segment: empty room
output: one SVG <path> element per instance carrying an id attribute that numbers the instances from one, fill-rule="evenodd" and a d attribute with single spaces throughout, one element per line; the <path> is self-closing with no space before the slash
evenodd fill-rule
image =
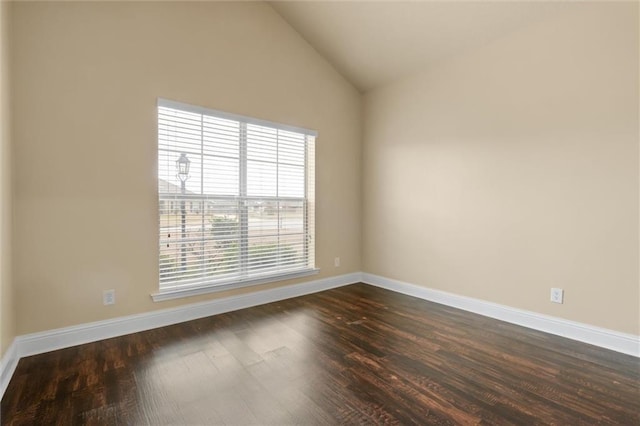
<path id="1" fill-rule="evenodd" d="M 0 0 L 0 425 L 328 425 L 341 424 L 640 425 L 640 7 L 637 1 L 50 1 Z"/>

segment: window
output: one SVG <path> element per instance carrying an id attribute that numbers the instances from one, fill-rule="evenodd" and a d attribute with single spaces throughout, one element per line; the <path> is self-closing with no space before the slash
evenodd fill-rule
<path id="1" fill-rule="evenodd" d="M 318 272 L 314 267 L 314 159 L 315 132 L 160 99 L 158 103 L 159 280 L 160 292 L 153 297 L 157 300 L 301 276 Z"/>

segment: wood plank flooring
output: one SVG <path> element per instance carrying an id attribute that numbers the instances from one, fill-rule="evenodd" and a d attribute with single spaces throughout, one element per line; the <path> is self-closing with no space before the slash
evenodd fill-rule
<path id="1" fill-rule="evenodd" d="M 88 424 L 93 425 L 166 425 L 403 424 L 588 425 L 599 424 L 640 425 L 640 359 L 365 285 L 357 284 L 311 295 L 21 359 L 1 404 L 2 425 Z"/>

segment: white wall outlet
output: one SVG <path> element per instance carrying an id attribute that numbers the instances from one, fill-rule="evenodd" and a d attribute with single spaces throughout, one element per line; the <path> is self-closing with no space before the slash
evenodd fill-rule
<path id="1" fill-rule="evenodd" d="M 340 257 L 335 257 L 334 260 L 334 266 L 336 267 L 340 267 Z"/>
<path id="2" fill-rule="evenodd" d="M 111 305 L 115 304 L 115 292 L 114 288 L 109 290 L 104 290 L 103 293 L 103 305 Z"/>
<path id="3" fill-rule="evenodd" d="M 551 288 L 550 298 L 551 302 L 562 304 L 563 302 L 564 290 L 560 288 Z"/>

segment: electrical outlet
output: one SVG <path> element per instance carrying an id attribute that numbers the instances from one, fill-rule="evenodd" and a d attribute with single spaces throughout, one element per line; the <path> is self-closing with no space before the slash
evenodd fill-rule
<path id="1" fill-rule="evenodd" d="M 104 290 L 103 293 L 103 305 L 111 305 L 115 304 L 115 292 L 114 288 L 109 290 Z"/>
<path id="2" fill-rule="evenodd" d="M 559 288 L 551 288 L 550 298 L 551 302 L 562 304 L 563 302 L 563 297 L 564 293 L 563 289 Z"/>
<path id="3" fill-rule="evenodd" d="M 334 260 L 334 266 L 336 267 L 340 267 L 340 257 L 335 257 Z"/>

